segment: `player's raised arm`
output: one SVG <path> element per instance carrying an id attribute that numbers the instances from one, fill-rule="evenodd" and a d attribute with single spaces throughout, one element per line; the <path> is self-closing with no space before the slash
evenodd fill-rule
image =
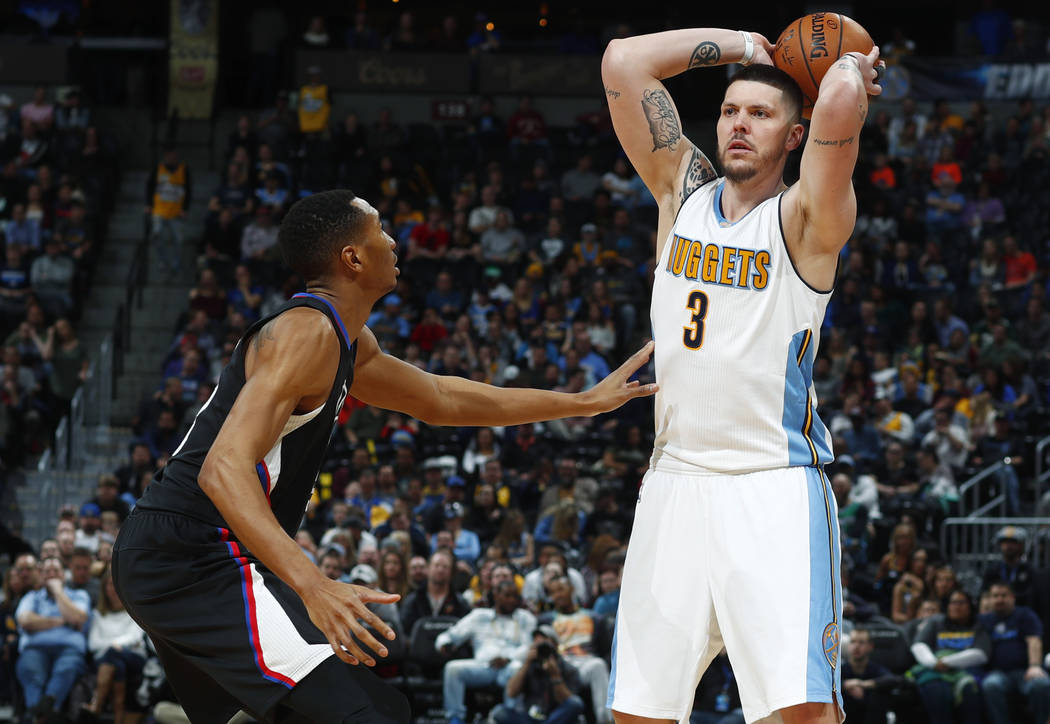
<path id="1" fill-rule="evenodd" d="M 300 406 L 311 410 L 327 398 L 338 369 L 339 343 L 330 320 L 310 309 L 290 310 L 266 325 L 252 337 L 245 361 L 247 379 L 203 463 L 197 480 L 202 491 L 209 497 L 240 542 L 303 599 L 312 620 L 327 637 L 337 655 L 347 663 L 375 662 L 350 639 L 349 631 L 382 656 L 386 651 L 357 621 L 361 618 L 390 638 L 393 632 L 360 601 L 394 602 L 399 598 L 328 580 L 279 525 L 260 486 L 255 467 L 275 443 L 292 413 Z M 304 349 L 314 350 L 314 354 L 302 355 Z"/>
<path id="2" fill-rule="evenodd" d="M 502 388 L 457 377 L 431 374 L 381 351 L 372 332 L 365 327 L 358 338 L 358 353 L 351 395 L 376 407 L 403 412 L 432 425 L 479 426 L 502 426 L 577 416 L 590 416 L 615 409 L 631 399 L 656 394 L 657 385 L 629 381 L 630 376 L 649 360 L 653 344 L 649 342 L 591 390 L 574 394 L 535 389 Z"/>
<path id="3" fill-rule="evenodd" d="M 717 175 L 707 157 L 683 135 L 681 122 L 676 106 L 661 81 L 691 69 L 710 67 L 737 62 L 771 62 L 769 56 L 773 46 L 760 34 L 720 29 L 702 28 L 675 30 L 614 40 L 609 43 L 602 60 L 602 77 L 616 134 L 628 157 L 660 206 L 662 216 L 672 220 L 685 197 L 693 190 Z M 662 229 L 657 240 L 662 240 L 669 229 Z"/>
<path id="4" fill-rule="evenodd" d="M 833 261 L 853 231 L 856 217 L 856 199 L 851 179 L 858 156 L 861 132 L 868 110 L 868 95 L 878 95 L 882 90 L 875 82 L 879 51 L 876 45 L 869 54 L 849 53 L 838 60 L 827 72 L 821 82 L 801 163 L 800 180 L 785 196 L 785 205 L 791 205 L 795 223 L 785 222 L 797 229 L 798 247 L 791 249 L 796 262 L 803 262 L 808 257 L 827 256 L 833 268 Z"/>

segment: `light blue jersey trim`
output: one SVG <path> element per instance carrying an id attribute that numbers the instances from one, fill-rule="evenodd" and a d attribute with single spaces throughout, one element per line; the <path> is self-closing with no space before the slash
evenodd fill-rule
<path id="1" fill-rule="evenodd" d="M 812 331 L 807 329 L 796 333 L 791 339 L 785 364 L 785 383 L 783 401 L 782 423 L 788 442 L 788 466 L 810 466 L 828 464 L 834 459 L 829 443 L 827 430 L 817 413 L 816 402 L 810 394 L 812 383 L 813 362 L 815 358 L 815 340 Z"/>
<path id="2" fill-rule="evenodd" d="M 617 666 L 617 641 L 618 619 L 614 621 L 614 630 L 611 648 L 610 657 L 611 664 L 606 706 L 607 708 L 612 709 L 616 682 Z"/>
<path id="3" fill-rule="evenodd" d="M 810 590 L 806 690 L 806 702 L 832 702 L 832 694 L 840 690 L 841 669 L 839 665 L 841 626 L 841 596 L 840 569 L 841 563 L 838 539 L 837 509 L 827 480 L 820 468 L 806 467 L 810 537 Z"/>

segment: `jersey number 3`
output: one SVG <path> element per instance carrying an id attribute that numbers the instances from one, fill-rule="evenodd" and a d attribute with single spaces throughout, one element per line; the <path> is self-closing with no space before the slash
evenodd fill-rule
<path id="1" fill-rule="evenodd" d="M 695 350 L 701 348 L 703 343 L 706 316 L 708 309 L 708 297 L 703 291 L 695 290 L 688 295 L 686 307 L 691 314 L 691 319 L 689 324 L 683 327 L 683 343 L 687 348 Z"/>

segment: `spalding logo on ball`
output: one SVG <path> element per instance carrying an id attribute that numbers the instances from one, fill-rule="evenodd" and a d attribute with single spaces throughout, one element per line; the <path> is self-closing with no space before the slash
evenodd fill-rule
<path id="1" fill-rule="evenodd" d="M 869 53 L 874 44 L 869 34 L 860 24 L 845 15 L 821 12 L 807 15 L 790 24 L 780 35 L 774 48 L 773 61 L 775 66 L 791 75 L 802 91 L 804 98 L 802 116 L 810 119 L 821 81 L 827 71 L 835 61 L 847 52 Z"/>

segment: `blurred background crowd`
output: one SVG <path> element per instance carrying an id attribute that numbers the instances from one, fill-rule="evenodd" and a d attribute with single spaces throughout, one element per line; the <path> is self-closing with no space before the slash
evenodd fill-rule
<path id="1" fill-rule="evenodd" d="M 402 106 L 340 93 L 329 79 L 339 70 L 314 58 L 293 72 L 288 57 L 298 50 L 465 54 L 482 73 L 486 54 L 528 51 L 598 59 L 610 38 L 684 23 L 607 22 L 569 11 L 550 34 L 544 3 L 538 28 L 501 32 L 496 12 L 437 13 L 424 7 L 293 14 L 271 4 L 233 5 L 243 25 L 219 63 L 225 125 L 203 163 L 170 123 L 140 164 L 128 201 L 143 220 L 150 285 L 173 291 L 178 305 L 118 443 L 123 459 L 44 515 L 48 534 L 38 541 L 0 530 L 11 562 L 4 579 L 5 644 L 0 696 L 29 721 L 68 718 L 176 721 L 181 714 L 145 641 L 112 592 L 107 563 L 119 525 L 180 442 L 247 326 L 277 308 L 303 285 L 282 263 L 276 244 L 282 216 L 298 198 L 329 188 L 350 188 L 374 205 L 397 245 L 401 278 L 367 320 L 384 350 L 429 371 L 509 386 L 585 391 L 647 340 L 657 207 L 619 148 L 599 88 L 577 103 L 536 94 L 473 95 L 460 122 L 425 122 Z M 1050 434 L 1050 315 L 1047 311 L 1050 211 L 1050 102 L 1045 96 L 1002 101 L 899 97 L 872 103 L 854 181 L 860 211 L 824 322 L 813 379 L 838 458 L 828 467 L 841 523 L 845 596 L 843 698 L 852 721 L 1048 721 L 1050 680 L 1043 667 L 1043 629 L 1050 621 L 1050 585 L 1044 515 L 1036 445 Z M 653 443 L 652 403 L 639 399 L 608 415 L 505 428 L 444 429 L 347 398 L 297 541 L 328 576 L 402 594 L 402 603 L 377 608 L 402 642 L 376 671 L 407 689 L 419 720 L 576 721 L 605 722 L 612 624 L 636 495 Z M 92 289 L 107 282 L 96 270 L 116 201 L 132 170 L 119 116 L 96 117 L 103 104 L 134 101 L 130 90 L 89 79 L 86 86 L 42 86 L 0 95 L 0 208 L 4 254 L 0 274 L 0 456 L 7 471 L 38 466 L 92 361 L 77 333 Z M 867 24 L 892 65 L 912 55 L 976 54 L 1004 61 L 1048 61 L 1045 31 L 1037 22 L 985 3 L 959 16 L 955 40 L 909 38 L 913 29 Z M 165 19 L 143 9 L 112 19 L 103 9 L 26 2 L 10 19 L 36 36 L 74 29 L 164 30 Z M 693 722 L 743 722 L 730 663 L 720 656 L 698 687 Z M 690 136 L 714 156 L 709 126 L 725 75 L 711 71 L 698 102 L 684 79 L 671 86 Z M 945 544 L 944 521 L 976 512 L 1003 519 L 977 562 L 956 560 Z M 555 657 L 573 696 L 552 698 L 537 660 Z M 511 629 L 482 625 L 493 616 L 516 623 Z M 524 662 L 525 679 L 510 676 L 512 661 Z M 963 486 L 983 471 L 986 485 Z"/>

